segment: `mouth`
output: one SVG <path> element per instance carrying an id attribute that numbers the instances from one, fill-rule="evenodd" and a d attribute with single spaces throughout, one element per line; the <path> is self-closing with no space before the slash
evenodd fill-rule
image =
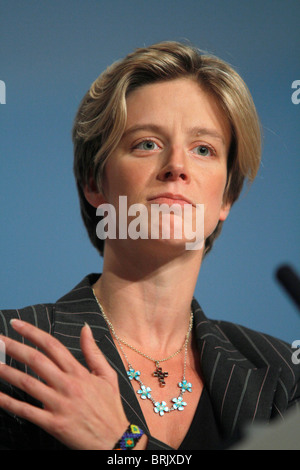
<path id="1" fill-rule="evenodd" d="M 194 205 L 191 201 L 184 196 L 180 194 L 164 193 L 160 194 L 158 194 L 151 197 L 147 199 L 152 203 L 161 204 L 166 204 L 170 205 L 177 204 L 182 205 L 186 204 L 190 204 Z"/>

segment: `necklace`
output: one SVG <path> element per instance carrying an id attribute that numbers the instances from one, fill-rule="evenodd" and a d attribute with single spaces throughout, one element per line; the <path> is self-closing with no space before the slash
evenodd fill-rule
<path id="1" fill-rule="evenodd" d="M 137 392 L 141 399 L 145 400 L 147 399 L 152 402 L 154 412 L 162 416 L 175 410 L 182 411 L 187 404 L 183 399 L 183 394 L 187 391 L 192 393 L 192 384 L 185 379 L 188 344 L 193 323 L 193 314 L 191 311 L 189 326 L 184 342 L 180 349 L 166 358 L 157 360 L 142 352 L 119 337 L 116 333 L 112 324 L 104 312 L 104 310 L 93 289 L 93 293 L 103 317 L 109 327 L 119 346 L 123 354 L 128 366 L 127 374 L 130 381 L 135 379 L 139 384 L 140 388 Z M 165 378 L 168 377 L 168 372 L 163 372 L 161 367 L 159 367 L 159 363 L 169 360 L 179 354 L 183 349 L 185 350 L 183 372 L 182 380 L 177 384 L 180 389 L 180 395 L 171 399 L 171 407 L 167 406 L 167 402 L 163 401 L 159 402 L 153 398 L 151 393 L 152 391 L 150 387 L 145 386 L 141 379 L 141 372 L 133 368 L 122 346 L 122 344 L 128 347 L 139 354 L 155 363 L 156 369 L 153 374 L 153 376 L 157 377 L 161 387 L 165 386 Z"/>

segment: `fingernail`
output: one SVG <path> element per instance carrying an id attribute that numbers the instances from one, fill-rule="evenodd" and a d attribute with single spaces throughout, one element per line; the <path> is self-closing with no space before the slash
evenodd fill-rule
<path id="1" fill-rule="evenodd" d="M 11 318 L 10 323 L 13 328 L 18 327 L 16 328 L 24 326 L 24 322 L 18 319 L 12 319 Z"/>
<path id="2" fill-rule="evenodd" d="M 88 323 L 85 322 L 84 325 L 85 328 L 86 326 L 92 336 L 92 332 L 91 328 Z"/>
<path id="3" fill-rule="evenodd" d="M 6 362 L 6 347 L 4 342 L 0 339 L 0 364 L 5 364 Z"/>

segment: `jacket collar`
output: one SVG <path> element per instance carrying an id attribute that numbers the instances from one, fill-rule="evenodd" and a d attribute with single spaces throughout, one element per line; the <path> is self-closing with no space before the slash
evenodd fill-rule
<path id="1" fill-rule="evenodd" d="M 218 322 L 210 320 L 205 316 L 197 301 L 193 298 L 192 305 L 194 316 L 194 330 L 198 346 L 203 377 L 212 402 L 216 417 L 226 439 L 232 437 L 238 429 L 248 424 L 261 419 L 266 420 L 270 418 L 275 389 L 279 378 L 280 370 L 273 370 L 270 366 L 258 367 L 237 349 L 229 338 L 227 338 Z M 55 321 L 67 322 L 69 318 L 67 314 L 72 312 L 72 323 L 76 315 L 77 324 L 83 326 L 86 321 L 92 329 L 95 340 L 110 364 L 118 372 L 120 390 L 126 414 L 129 420 L 148 429 L 138 400 L 127 376 L 125 368 L 116 348 L 106 323 L 102 316 L 90 286 L 98 279 L 99 274 L 91 274 L 83 279 L 73 290 L 57 301 L 55 305 Z M 80 349 L 78 339 L 78 348 L 72 351 L 77 359 L 84 364 L 84 359 Z"/>

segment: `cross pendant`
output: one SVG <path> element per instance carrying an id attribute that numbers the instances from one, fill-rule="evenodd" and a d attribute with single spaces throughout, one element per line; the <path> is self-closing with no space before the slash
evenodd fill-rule
<path id="1" fill-rule="evenodd" d="M 153 374 L 153 376 L 158 378 L 159 382 L 161 387 L 164 387 L 166 385 L 165 378 L 168 377 L 168 372 L 163 372 L 161 367 L 159 367 L 159 363 L 156 363 L 156 369 Z"/>

